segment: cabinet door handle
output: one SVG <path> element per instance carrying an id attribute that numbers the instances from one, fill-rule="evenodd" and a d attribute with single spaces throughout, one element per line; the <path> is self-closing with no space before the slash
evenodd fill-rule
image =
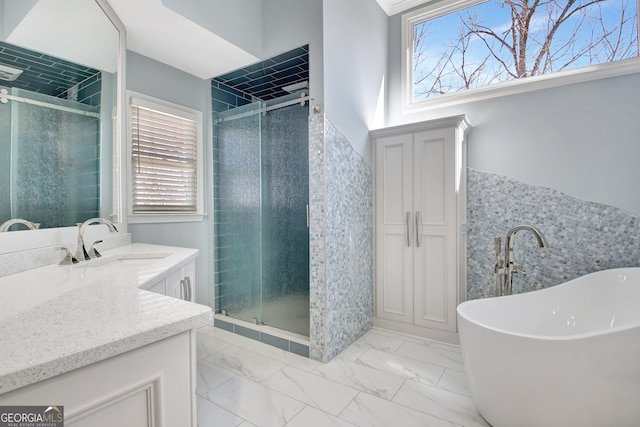
<path id="1" fill-rule="evenodd" d="M 416 245 L 419 249 L 420 245 L 420 235 L 419 230 L 420 216 L 420 212 L 416 210 L 415 219 L 416 239 Z"/>
<path id="2" fill-rule="evenodd" d="M 188 301 L 191 301 L 192 299 L 192 287 L 191 283 L 190 278 L 188 275 L 184 280 L 185 283 L 185 287 L 187 291 L 186 294 L 186 298 L 184 298 Z"/>
<path id="3" fill-rule="evenodd" d="M 406 227 L 407 245 L 409 247 L 411 247 L 410 236 L 410 212 L 407 212 L 406 215 Z"/>
<path id="4" fill-rule="evenodd" d="M 186 299 L 187 291 L 186 286 L 186 282 L 183 278 L 181 281 L 180 279 L 181 293 L 181 297 L 182 299 Z"/>

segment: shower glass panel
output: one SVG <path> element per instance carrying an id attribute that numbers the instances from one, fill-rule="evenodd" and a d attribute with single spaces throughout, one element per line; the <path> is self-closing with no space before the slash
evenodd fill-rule
<path id="1" fill-rule="evenodd" d="M 41 223 L 40 228 L 56 227 L 81 222 L 88 218 L 99 216 L 100 173 L 99 168 L 99 108 L 50 96 L 14 88 L 9 90 L 12 97 L 21 101 L 9 100 L 8 104 L 0 104 L 0 117 L 8 119 L 0 126 L 1 150 L 1 168 L 4 172 L 0 184 L 0 196 L 4 202 L 0 222 L 12 218 L 24 218 Z"/>
<path id="2" fill-rule="evenodd" d="M 244 117 L 240 117 L 230 121 L 217 123 L 217 145 L 214 176 L 215 188 L 214 209 L 215 213 L 216 281 L 218 292 L 219 306 L 235 317 L 248 321 L 261 318 L 261 229 L 261 175 L 260 140 L 260 102 L 231 110 L 237 114 L 249 113 Z M 225 119 L 222 113 L 217 119 Z"/>
<path id="3" fill-rule="evenodd" d="M 259 102 L 233 109 L 218 115 L 216 129 L 215 209 L 216 213 L 216 281 L 218 292 L 217 309 L 224 310 L 230 316 L 250 322 L 256 322 L 308 337 L 309 333 L 309 238 L 307 222 L 308 188 L 308 107 L 297 104 L 262 112 L 266 104 Z M 277 99 L 268 104 L 280 103 L 283 99 Z"/>

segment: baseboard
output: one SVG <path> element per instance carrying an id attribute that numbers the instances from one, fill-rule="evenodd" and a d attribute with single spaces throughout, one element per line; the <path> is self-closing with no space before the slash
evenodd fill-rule
<path id="1" fill-rule="evenodd" d="M 373 327 L 397 333 L 419 338 L 445 343 L 447 344 L 460 345 L 459 334 L 450 332 L 421 327 L 383 319 L 377 318 L 373 318 Z"/>

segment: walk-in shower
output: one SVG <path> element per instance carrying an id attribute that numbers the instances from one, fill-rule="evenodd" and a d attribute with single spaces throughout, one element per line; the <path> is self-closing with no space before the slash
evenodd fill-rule
<path id="1" fill-rule="evenodd" d="M 215 266 L 217 297 L 216 310 L 231 317 L 253 323 L 263 324 L 299 335 L 309 337 L 309 244 L 308 221 L 309 188 L 308 157 L 308 105 L 303 94 L 297 93 L 265 102 L 259 101 L 218 114 L 216 118 L 215 162 Z"/>
<path id="2" fill-rule="evenodd" d="M 88 105 L 22 89 L 0 86 L 0 223 L 13 218 L 24 218 L 41 224 L 41 228 L 65 226 L 81 222 L 90 217 L 99 216 L 100 210 L 100 140 L 99 136 L 100 126 L 99 107 Z"/>
<path id="3" fill-rule="evenodd" d="M 113 127 L 112 110 L 115 106 L 116 88 L 116 75 L 0 40 L 0 224 L 17 219 L 23 219 L 33 223 L 40 223 L 40 228 L 67 227 L 97 216 L 103 217 L 112 212 L 113 201 L 110 195 L 113 185 Z M 12 224 L 11 231 L 26 229 L 22 224 Z"/>

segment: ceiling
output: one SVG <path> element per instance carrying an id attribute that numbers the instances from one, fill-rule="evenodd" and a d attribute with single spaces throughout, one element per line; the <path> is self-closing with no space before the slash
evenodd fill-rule
<path id="1" fill-rule="evenodd" d="M 42 52 L 80 64 L 113 73 L 117 71 L 118 33 L 99 7 L 93 1 L 79 0 L 64 0 L 64 10 L 61 10 L 60 0 L 42 0 L 27 2 L 20 0 L 4 1 L 4 9 L 0 8 L 0 12 L 7 14 L 7 20 L 14 20 L 13 25 L 3 41 L 37 51 Z M 18 16 L 12 16 L 12 11 L 19 9 L 20 3 L 26 6 Z"/>
<path id="2" fill-rule="evenodd" d="M 204 79 L 221 75 L 259 61 L 260 59 L 164 5 L 162 0 L 108 0 L 127 30 L 127 48 L 136 52 Z M 376 0 L 385 12 L 390 16 L 421 4 L 426 0 Z M 225 58 L 224 62 L 218 59 Z"/>
<path id="3" fill-rule="evenodd" d="M 127 29 L 127 48 L 148 57 L 172 66 L 193 75 L 206 79 L 246 66 L 259 60 L 258 58 L 163 5 L 162 0 L 107 0 Z"/>
<path id="4" fill-rule="evenodd" d="M 376 0 L 377 2 L 387 14 L 389 16 L 391 16 L 409 9 L 420 5 L 428 2 L 428 0 Z"/>

